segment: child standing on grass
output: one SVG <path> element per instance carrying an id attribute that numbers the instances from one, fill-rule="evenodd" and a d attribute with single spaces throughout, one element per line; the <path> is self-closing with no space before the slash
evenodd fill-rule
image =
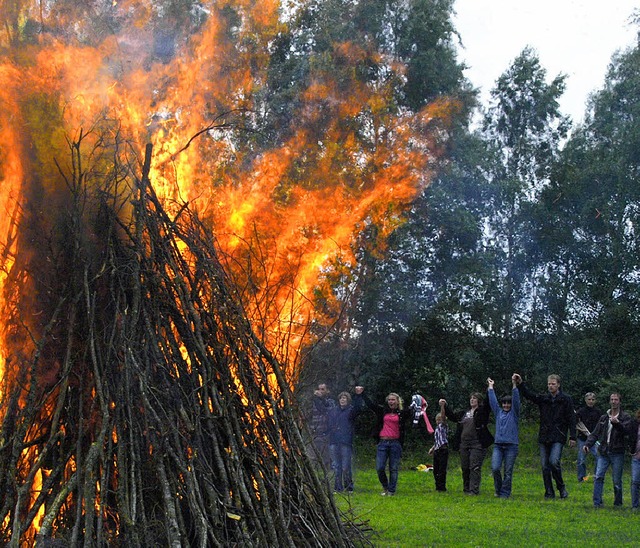
<path id="1" fill-rule="evenodd" d="M 429 450 L 429 454 L 433 456 L 433 469 L 436 491 L 446 492 L 446 478 L 448 462 L 448 430 L 445 413 L 444 403 L 440 403 L 440 412 L 436 415 L 435 420 L 437 425 L 434 431 L 434 444 Z"/>

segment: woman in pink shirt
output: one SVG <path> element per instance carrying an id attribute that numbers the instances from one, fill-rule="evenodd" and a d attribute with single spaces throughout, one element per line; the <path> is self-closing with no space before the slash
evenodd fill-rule
<path id="1" fill-rule="evenodd" d="M 356 387 L 356 397 L 362 397 L 366 405 L 375 413 L 377 418 L 373 433 L 374 437 L 377 441 L 376 468 L 379 480 L 383 488 L 382 496 L 394 496 L 396 491 L 406 424 L 413 415 L 412 409 L 404 409 L 402 398 L 396 393 L 387 394 L 384 405 L 375 404 L 363 393 L 364 387 Z M 389 469 L 389 476 L 386 472 L 387 462 Z"/>

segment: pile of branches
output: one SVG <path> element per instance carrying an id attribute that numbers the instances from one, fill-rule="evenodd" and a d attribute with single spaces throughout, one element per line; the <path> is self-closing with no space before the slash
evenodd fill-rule
<path id="1" fill-rule="evenodd" d="M 67 179 L 70 198 L 60 248 L 48 258 L 57 265 L 56 279 L 40 283 L 37 295 L 45 295 L 45 285 L 51 302 L 38 330 L 26 321 L 15 329 L 29 330 L 32 346 L 28 359 L 15 351 L 7 361 L 3 386 L 0 449 L 0 544 L 12 546 L 34 543 L 49 546 L 347 546 L 369 544 L 363 527 L 344 517 L 334 504 L 326 484 L 307 458 L 299 414 L 283 369 L 256 336 L 217 257 L 214 233 L 185 205 L 169 216 L 148 181 L 150 148 L 144 166 L 127 200 L 128 214 L 119 192 L 98 192 L 84 188 L 82 173 L 75 172 Z M 52 276 L 42 269 L 31 276 Z"/>

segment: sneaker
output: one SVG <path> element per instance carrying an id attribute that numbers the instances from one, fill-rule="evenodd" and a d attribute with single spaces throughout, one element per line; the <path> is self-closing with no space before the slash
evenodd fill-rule
<path id="1" fill-rule="evenodd" d="M 395 492 L 387 492 L 386 496 L 395 496 Z"/>
<path id="2" fill-rule="evenodd" d="M 569 495 L 565 487 L 560 490 L 560 497 L 561 499 L 565 499 L 568 498 Z"/>
<path id="3" fill-rule="evenodd" d="M 389 495 L 388 490 L 387 492 L 386 490 L 382 492 L 381 495 L 382 496 L 387 496 Z"/>

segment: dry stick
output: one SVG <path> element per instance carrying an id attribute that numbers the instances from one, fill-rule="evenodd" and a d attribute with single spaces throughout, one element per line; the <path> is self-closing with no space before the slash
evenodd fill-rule
<path id="1" fill-rule="evenodd" d="M 272 398 L 271 400 L 269 403 L 269 404 L 271 408 L 275 408 L 276 405 Z M 281 460 L 279 468 L 282 469 L 283 469 L 283 465 L 282 460 Z M 277 431 L 281 430 L 280 429 L 280 425 L 277 425 L 276 430 Z M 282 485 L 282 482 L 280 482 L 280 485 Z M 277 413 L 275 416 L 277 417 Z M 277 444 L 278 446 L 280 445 L 278 444 Z M 282 455 L 282 453 L 279 454 Z"/>
<path id="2" fill-rule="evenodd" d="M 190 316 L 194 321 L 195 319 L 195 325 L 198 326 L 200 325 L 198 320 L 196 317 L 197 315 L 191 305 L 193 303 L 187 303 L 184 305 L 186 309 L 190 311 Z M 200 329 L 196 328 L 198 329 L 195 329 L 196 333 L 196 335 L 200 336 Z M 183 295 L 187 293 L 189 293 L 183 290 L 182 293 Z M 198 344 L 195 346 L 202 346 L 202 344 Z"/>
<path id="3" fill-rule="evenodd" d="M 79 546 L 80 533 L 83 528 L 83 518 L 84 494 L 82 478 L 84 471 L 81 463 L 85 462 L 82 444 L 82 437 L 85 421 L 83 409 L 83 401 L 81 397 L 78 400 L 78 435 L 76 441 L 76 450 L 75 454 L 76 464 L 76 468 L 78 476 L 77 480 L 76 503 L 74 524 L 71 533 L 71 546 Z M 78 388 L 79 394 L 82 394 L 84 386 L 83 379 L 79 379 L 80 384 Z"/>
<path id="4" fill-rule="evenodd" d="M 15 427 L 18 423 L 19 409 L 19 399 L 21 392 L 18 382 L 18 387 L 12 390 L 5 413 L 2 424 L 2 440 L 3 444 L 0 450 L 0 495 L 3 501 L 0 511 L 0 523 L 6 523 L 12 507 L 14 507 L 13 501 L 16 491 L 16 483 L 18 476 L 16 469 L 17 461 L 12 458 L 16 452 L 13 449 L 18 440 Z M 27 374 L 24 370 L 22 374 Z"/>
<path id="5" fill-rule="evenodd" d="M 125 243 L 114 238 L 109 245 L 110 261 L 93 277 L 89 276 L 90 260 L 82 256 L 84 304 L 87 338 L 85 342 L 93 375 L 86 380 L 94 390 L 99 408 L 83 419 L 83 389 L 76 397 L 80 422 L 76 453 L 78 472 L 52 496 L 45 530 L 50 531 L 55 521 L 53 510 L 75 492 L 76 517 L 71 541 L 78 546 L 82 530 L 86 544 L 112 540 L 135 547 L 160 543 L 178 546 L 187 541 L 188 529 L 194 524 L 199 545 L 352 545 L 334 506 L 306 456 L 293 399 L 282 367 L 255 335 L 228 276 L 223 272 L 211 234 L 185 205 L 173 220 L 166 214 L 149 184 L 151 149 L 147 147 L 142 177 L 138 184 L 132 226 L 119 226 L 130 239 Z M 112 319 L 99 316 L 96 282 L 100 277 L 109 282 L 110 304 L 116 312 Z M 103 515 L 116 510 L 122 519 L 118 538 L 111 537 Z M 154 537 L 155 518 L 163 520 L 165 537 Z M 108 497 L 111 484 L 117 480 L 116 507 Z M 100 508 L 96 519 L 94 505 L 97 484 L 100 488 Z M 83 456 L 83 438 L 91 437 L 93 443 Z M 117 432 L 117 447 L 112 447 L 111 432 Z M 70 349 L 74 330 L 68 327 L 68 345 Z M 101 318 L 109 335 L 103 340 Z M 56 411 L 54 423 L 65 419 Z M 241 520 L 229 519 L 230 513 L 237 513 Z M 100 432 L 91 432 L 97 420 Z"/>
<path id="6" fill-rule="evenodd" d="M 49 510 L 43 518 L 38 535 L 38 542 L 51 537 L 53 524 L 62 506 L 76 487 L 78 482 L 78 471 L 75 471 L 69 479 L 56 494 L 55 497 L 51 503 Z"/>
<path id="7" fill-rule="evenodd" d="M 64 300 L 60 299 L 52 318 L 45 327 L 43 336 L 35 345 L 36 350 L 28 373 L 29 381 L 29 386 L 24 407 L 21 412 L 22 418 L 20 425 L 16 432 L 16 436 L 12 454 L 13 468 L 17 471 L 25 445 L 29 429 L 33 424 L 34 418 L 38 416 L 39 407 L 37 397 L 39 390 L 37 374 L 37 369 L 45 341 L 52 330 Z M 11 524 L 12 530 L 11 539 L 8 546 L 12 548 L 19 546 L 21 534 L 31 525 L 20 518 L 25 499 L 30 491 L 37 469 L 29 471 L 26 479 L 21 486 L 16 489 L 17 496 L 15 500 L 13 520 Z"/>
<path id="8" fill-rule="evenodd" d="M 167 513 L 166 519 L 167 523 L 168 544 L 173 548 L 181 548 L 182 544 L 181 541 L 180 528 L 178 524 L 174 499 L 166 472 L 163 460 L 157 457 L 156 462 L 158 468 L 159 480 L 164 499 L 164 507 Z M 157 447 L 160 450 L 160 444 L 156 439 Z"/>
<path id="9" fill-rule="evenodd" d="M 206 359 L 204 349 L 205 345 L 202 336 L 202 326 L 199 315 L 195 310 L 191 301 L 189 301 L 187 296 L 191 293 L 186 289 L 184 282 L 178 285 L 181 289 L 180 293 L 181 295 L 182 308 L 189 312 L 188 316 L 194 326 L 193 333 L 195 336 L 195 340 L 189 341 L 193 343 L 190 347 L 192 349 L 196 349 L 201 355 L 198 360 Z M 187 492 L 192 493 L 194 489 L 191 489 Z M 198 514 L 199 512 L 196 507 L 194 509 Z"/>

